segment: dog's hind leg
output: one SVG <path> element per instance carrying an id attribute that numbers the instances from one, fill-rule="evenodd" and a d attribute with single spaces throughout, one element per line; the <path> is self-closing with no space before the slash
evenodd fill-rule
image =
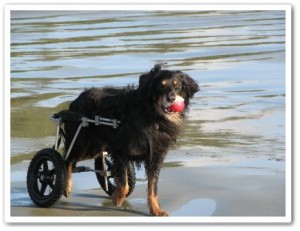
<path id="1" fill-rule="evenodd" d="M 69 197 L 71 195 L 72 191 L 72 184 L 73 186 L 72 180 L 72 176 L 73 162 L 69 161 L 66 164 L 67 166 L 65 178 L 65 188 L 63 194 L 65 197 Z"/>
<path id="2" fill-rule="evenodd" d="M 116 161 L 115 164 L 115 170 L 116 174 L 114 178 L 116 186 L 116 188 L 113 194 L 112 193 L 112 198 L 113 202 L 117 207 L 121 207 L 129 191 L 128 179 L 127 172 L 127 165 L 123 164 L 125 163 L 120 163 L 120 165 L 116 165 Z"/>

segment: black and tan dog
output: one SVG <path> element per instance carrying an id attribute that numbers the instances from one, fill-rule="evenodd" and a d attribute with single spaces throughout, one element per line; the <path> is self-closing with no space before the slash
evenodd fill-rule
<path id="1" fill-rule="evenodd" d="M 148 203 L 151 214 L 157 216 L 166 216 L 168 214 L 160 208 L 157 192 L 157 186 L 159 174 L 165 156 L 169 148 L 175 141 L 181 129 L 183 117 L 187 110 L 191 99 L 198 90 L 198 85 L 193 79 L 183 72 L 179 71 L 162 70 L 161 65 L 157 64 L 150 72 L 140 76 L 138 87 L 130 86 L 123 88 L 92 88 L 87 90 L 80 94 L 78 98 L 73 101 L 69 107 L 69 111 L 79 113 L 85 116 L 93 118 L 96 115 L 108 118 L 119 119 L 121 123 L 118 129 L 114 129 L 108 126 L 91 126 L 82 129 L 67 160 L 67 169 L 65 195 L 69 195 L 72 190 L 72 180 L 71 175 L 72 169 L 72 165 L 78 161 L 86 159 L 92 159 L 104 150 L 111 152 L 112 159 L 114 164 L 114 169 L 116 189 L 112 196 L 114 202 L 117 206 L 121 206 L 128 192 L 129 188 L 127 180 L 127 167 L 129 162 L 132 161 L 138 164 L 144 164 L 148 181 Z M 65 121 L 66 150 L 68 149 L 79 124 Z M 184 98 L 185 108 L 183 112 L 175 112 L 168 109 L 171 104 L 175 101 L 178 96 Z"/>

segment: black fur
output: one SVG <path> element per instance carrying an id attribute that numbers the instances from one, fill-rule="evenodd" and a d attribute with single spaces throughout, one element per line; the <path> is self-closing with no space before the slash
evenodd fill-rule
<path id="1" fill-rule="evenodd" d="M 92 118 L 96 115 L 113 119 L 117 119 L 121 121 L 120 125 L 117 129 L 107 126 L 97 126 L 91 125 L 81 131 L 67 160 L 68 163 L 75 163 L 80 160 L 91 159 L 98 155 L 100 152 L 105 150 L 111 153 L 114 164 L 116 177 L 121 187 L 126 183 L 125 170 L 129 161 L 133 161 L 139 165 L 144 164 L 147 176 L 154 183 L 154 197 L 157 193 L 157 183 L 159 172 L 162 166 L 164 158 L 169 148 L 176 140 L 181 128 L 181 122 L 187 110 L 194 93 L 198 91 L 198 85 L 192 78 L 180 71 L 161 70 L 161 65 L 156 65 L 150 72 L 140 76 L 138 87 L 130 86 L 123 88 L 92 88 L 85 91 L 76 99 L 70 104 L 69 111 L 75 112 Z M 184 98 L 186 107 L 183 112 L 166 112 L 161 104 L 163 97 L 171 98 L 178 94 Z M 79 123 L 69 122 L 65 121 L 66 149 L 69 147 Z M 160 213 L 149 202 L 150 212 L 154 215 L 166 215 Z M 161 83 L 165 80 L 166 84 Z"/>

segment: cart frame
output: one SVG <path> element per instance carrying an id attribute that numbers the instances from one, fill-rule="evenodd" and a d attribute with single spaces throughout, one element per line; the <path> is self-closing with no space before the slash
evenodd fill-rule
<path id="1" fill-rule="evenodd" d="M 111 119 L 99 116 L 96 115 L 93 120 L 87 117 L 81 117 L 81 123 L 79 124 L 74 136 L 68 149 L 62 156 L 64 160 L 67 160 L 68 156 L 69 156 L 72 149 L 80 132 L 83 127 L 88 127 L 90 123 L 96 126 L 104 125 L 114 127 L 112 128 L 117 129 L 121 123 L 122 122 L 116 119 Z M 53 121 L 56 125 L 57 127 L 56 131 L 55 144 L 53 148 L 57 151 L 58 151 L 61 141 L 61 139 L 65 139 L 63 129 L 62 127 L 64 123 L 62 118 L 61 117 L 58 113 L 55 113 L 49 116 L 49 120 Z M 105 183 L 105 189 L 107 192 L 108 188 L 108 177 L 112 176 L 112 175 L 111 171 L 107 170 L 107 167 L 102 170 L 91 169 L 90 167 L 82 166 L 76 166 L 72 171 L 72 173 L 89 172 L 94 172 L 98 173 L 102 176 L 104 177 Z M 101 157 L 103 166 L 106 166 L 105 159 L 111 155 L 107 152 L 103 150 Z"/>

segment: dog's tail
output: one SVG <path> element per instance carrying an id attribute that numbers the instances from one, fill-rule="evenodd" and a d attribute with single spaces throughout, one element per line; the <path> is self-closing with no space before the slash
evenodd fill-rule
<path id="1" fill-rule="evenodd" d="M 82 114 L 74 112 L 67 110 L 63 110 L 58 113 L 61 118 L 63 122 L 69 122 L 67 121 L 74 122 L 81 122 L 83 117 L 85 117 Z"/>

